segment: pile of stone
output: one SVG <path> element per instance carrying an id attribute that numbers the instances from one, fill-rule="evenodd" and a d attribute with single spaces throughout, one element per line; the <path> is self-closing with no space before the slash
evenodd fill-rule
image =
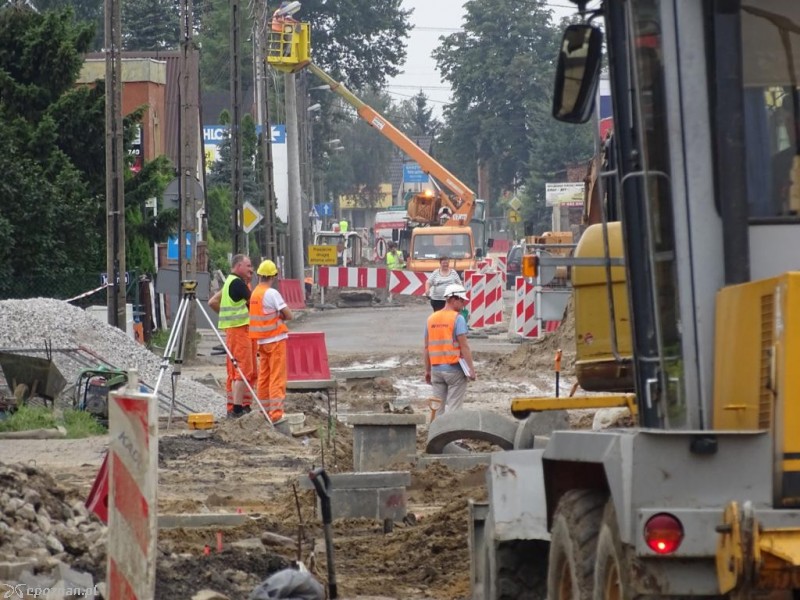
<path id="1" fill-rule="evenodd" d="M 95 586 L 95 575 L 103 575 L 106 557 L 106 526 L 88 512 L 82 500 L 59 487 L 51 476 L 33 467 L 0 463 L 0 593 L 7 594 L 0 597 L 19 598 L 35 597 L 56 600 L 66 597 L 97 597 L 103 586 Z"/>
<path id="2" fill-rule="evenodd" d="M 53 350 L 52 359 L 69 384 L 63 395 L 70 402 L 74 383 L 83 368 L 100 366 L 96 356 L 116 368 L 127 370 L 136 369 L 142 382 L 152 387 L 156 384 L 161 370 L 163 357 L 155 354 L 118 329 L 98 320 L 82 309 L 63 301 L 44 298 L 0 301 L 0 348 L 10 352 L 28 349 L 44 349 L 47 342 Z M 189 409 L 185 412 L 210 412 L 221 417 L 225 411 L 224 398 L 207 387 L 186 377 L 180 377 L 175 390 L 175 400 Z M 166 366 L 159 392 L 171 394 L 171 367 Z M 58 350 L 80 350 L 89 363 L 77 361 L 69 354 Z M 44 353 L 23 352 L 18 353 L 44 358 Z M 167 414 L 162 401 L 162 413 Z"/>

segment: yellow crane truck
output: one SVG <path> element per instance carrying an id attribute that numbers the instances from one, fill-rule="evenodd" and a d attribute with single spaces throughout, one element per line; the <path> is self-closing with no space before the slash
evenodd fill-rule
<path id="1" fill-rule="evenodd" d="M 634 393 L 571 399 L 518 398 L 511 401 L 514 414 L 573 407 L 630 404 L 637 426 L 599 431 L 561 430 L 553 432 L 543 448 L 493 453 L 487 474 L 488 504 L 473 504 L 471 544 L 473 599 L 625 600 L 641 597 L 797 597 L 800 590 L 800 161 L 800 2 L 789 0 L 599 0 L 588 10 L 586 1 L 574 1 L 583 21 L 567 26 L 559 52 L 553 107 L 554 117 L 565 122 L 586 122 L 591 114 L 605 48 L 614 111 L 615 165 L 602 176 L 618 188 L 619 223 L 595 224 L 594 250 L 575 254 L 587 263 L 573 268 L 573 277 L 606 292 L 595 310 L 576 311 L 576 332 L 591 333 L 586 320 L 606 321 L 605 330 L 616 331 L 621 314 L 630 322 L 630 351 L 626 371 L 594 369 L 595 389 L 631 386 Z M 615 316 L 597 312 L 625 305 Z"/>

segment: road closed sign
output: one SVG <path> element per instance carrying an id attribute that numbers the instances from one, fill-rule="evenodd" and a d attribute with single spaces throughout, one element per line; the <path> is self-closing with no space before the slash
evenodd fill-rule
<path id="1" fill-rule="evenodd" d="M 310 265 L 321 265 L 334 266 L 338 263 L 337 256 L 337 247 L 330 245 L 310 245 L 308 248 L 308 257 Z"/>

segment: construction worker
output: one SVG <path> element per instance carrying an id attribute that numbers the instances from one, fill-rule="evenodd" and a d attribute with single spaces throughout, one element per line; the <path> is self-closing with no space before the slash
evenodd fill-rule
<path id="1" fill-rule="evenodd" d="M 284 402 L 286 394 L 287 370 L 287 347 L 288 329 L 285 323 L 294 317 L 280 293 L 271 286 L 278 273 L 278 269 L 272 260 L 263 260 L 258 268 L 259 282 L 250 298 L 250 337 L 258 342 L 258 371 L 257 394 L 272 423 L 277 425 L 284 417 Z"/>
<path id="2" fill-rule="evenodd" d="M 403 254 L 397 247 L 397 244 L 393 241 L 389 241 L 387 245 L 388 250 L 386 257 L 386 264 L 388 269 L 393 270 L 399 270 L 405 268 L 405 262 Z"/>
<path id="3" fill-rule="evenodd" d="M 298 21 L 292 17 L 292 5 L 300 3 L 294 2 L 288 2 L 284 0 L 273 14 L 271 21 L 271 29 L 272 49 L 285 57 L 291 56 L 292 45 L 293 41 L 293 32 Z"/>
<path id="4" fill-rule="evenodd" d="M 433 396 L 440 401 L 441 413 L 460 409 L 465 398 L 468 380 L 476 380 L 476 375 L 472 355 L 467 339 L 468 326 L 461 312 L 468 300 L 466 291 L 461 284 L 452 284 L 447 286 L 444 293 L 446 300 L 445 307 L 429 316 L 427 322 L 424 357 L 425 369 L 425 381 L 433 386 Z"/>
<path id="5" fill-rule="evenodd" d="M 250 258 L 242 254 L 238 254 L 233 257 L 231 271 L 220 291 L 209 299 L 209 307 L 219 314 L 218 326 L 220 330 L 224 330 L 226 335 L 226 345 L 238 365 L 238 370 L 228 356 L 227 361 L 226 406 L 228 416 L 237 417 L 251 410 L 252 396 L 247 384 L 254 389 L 256 384 L 256 345 L 249 335 L 249 302 L 251 295 L 250 284 L 253 274 L 253 268 Z"/>

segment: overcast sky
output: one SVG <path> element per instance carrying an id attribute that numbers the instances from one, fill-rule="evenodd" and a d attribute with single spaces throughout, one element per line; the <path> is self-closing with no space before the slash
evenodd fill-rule
<path id="1" fill-rule="evenodd" d="M 390 81 L 388 90 L 396 102 L 415 95 L 422 89 L 435 109 L 437 116 L 441 116 L 441 108 L 450 98 L 450 87 L 441 79 L 430 53 L 439 45 L 439 37 L 453 33 L 461 27 L 464 13 L 463 5 L 465 0 L 403 0 L 403 7 L 407 9 L 415 9 L 410 19 L 413 26 L 408 41 L 407 60 L 402 73 Z M 556 20 L 565 15 L 575 13 L 574 9 L 566 8 L 570 5 L 569 0 L 552 0 L 548 3 L 553 7 Z"/>

